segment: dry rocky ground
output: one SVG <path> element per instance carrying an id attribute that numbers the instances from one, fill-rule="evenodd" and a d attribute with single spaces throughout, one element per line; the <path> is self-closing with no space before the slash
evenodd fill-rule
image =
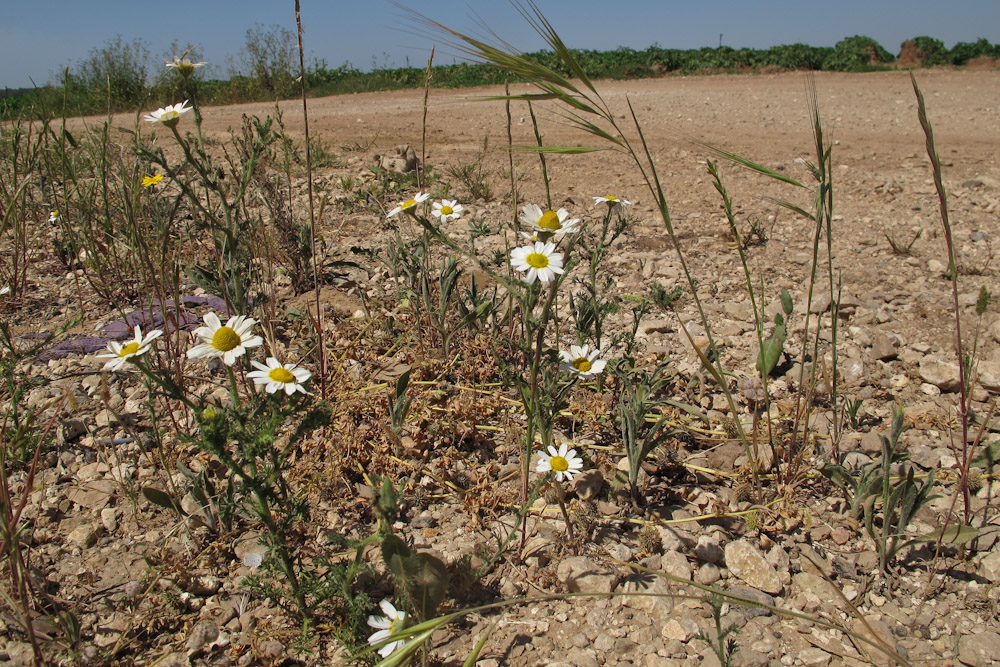
<path id="1" fill-rule="evenodd" d="M 678 327 L 695 316 L 688 298 L 674 314 L 653 314 L 641 323 L 639 335 L 644 359 L 669 358 L 678 376 L 671 398 L 700 407 L 707 420 L 682 418 L 687 430 L 670 461 L 649 466 L 644 479 L 655 502 L 638 514 L 610 483 L 620 458 L 613 425 L 591 419 L 563 426 L 594 465 L 570 495 L 585 540 L 569 549 L 556 506 L 539 501 L 523 555 L 515 549 L 451 606 L 566 592 L 685 593 L 692 597 L 599 596 L 537 601 L 469 617 L 433 635 L 431 658 L 459 666 L 480 637 L 495 624 L 478 665 L 711 665 L 719 662 L 703 637 L 716 631 L 702 592 L 629 568 L 633 563 L 873 636 L 913 664 L 993 665 L 1000 654 L 1000 564 L 996 504 L 1000 483 L 987 479 L 972 500 L 982 532 L 975 551 L 906 549 L 886 577 L 866 531 L 844 514 L 843 494 L 815 475 L 786 489 L 788 501 L 761 512 L 763 528 L 748 532 L 743 516 L 717 516 L 751 507 L 737 491 L 743 450 L 724 430 L 727 407 L 716 389 L 699 381 L 699 364 Z M 301 641 L 280 610 L 240 587 L 256 544 L 253 526 L 222 536 L 186 526 L 136 493 L 140 486 L 161 483 L 165 470 L 117 420 L 134 414 L 141 434 L 145 412 L 140 383 L 127 374 L 109 377 L 106 395 L 94 353 L 33 360 L 28 406 L 71 393 L 58 436 L 44 456 L 25 515 L 31 566 L 55 605 L 75 610 L 82 625 L 81 655 L 95 663 L 177 665 L 334 664 L 347 655 L 327 626 Z M 817 74 L 814 84 L 834 164 L 834 265 L 843 287 L 839 351 L 843 393 L 863 401 L 857 428 L 848 427 L 840 446 L 853 467 L 878 457 L 894 404 L 904 406 L 908 428 L 901 441 L 917 472 L 938 471 L 937 498 L 918 514 L 909 530 L 924 534 L 941 525 L 952 506 L 960 449 L 952 299 L 939 209 L 908 73 Z M 724 365 L 740 376 L 752 375 L 757 345 L 745 282 L 698 140 L 712 143 L 807 183 L 812 155 L 807 79 L 797 73 L 605 82 L 598 87 L 624 123 L 628 95 L 644 128 L 671 206 L 675 224 L 719 340 Z M 376 527 L 369 494 L 350 457 L 371 456 L 381 473 L 402 481 L 421 463 L 435 473 L 418 476 L 419 497 L 407 498 L 396 531 L 450 563 L 476 558 L 513 519 L 507 502 L 516 498 L 517 447 L 500 438 L 439 437 L 431 450 L 391 460 L 371 408 L 345 399 L 356 425 L 303 453 L 303 466 L 341 465 L 309 492 L 318 549 L 327 530 L 363 539 Z M 1000 320 L 993 305 L 979 323 L 974 307 L 981 286 L 996 294 L 1000 286 L 992 244 L 1000 235 L 1000 71 L 919 71 L 942 161 L 959 262 L 958 303 L 967 342 L 978 328 L 979 380 L 973 391 L 973 411 L 987 422 L 984 441 L 996 440 L 993 398 L 1000 389 Z M 607 262 L 618 295 L 639 295 L 653 279 L 669 286 L 682 279 L 680 265 L 640 177 L 622 154 L 606 151 L 548 159 L 553 200 L 589 222 L 600 218 L 590 196 L 615 193 L 631 200 L 632 222 Z M 770 384 L 775 413 L 786 414 L 796 394 L 813 229 L 768 198 L 782 198 L 810 207 L 810 195 L 725 163 L 722 171 L 741 222 L 760 221 L 770 240 L 747 250 L 772 314 L 782 287 L 793 297 L 787 367 Z M 333 199 L 349 196 L 341 177 L 372 178 L 368 167 L 400 145 L 421 146 L 422 91 L 405 91 L 309 100 L 310 130 L 334 156 L 316 172 L 315 184 Z M 498 90 L 431 91 L 427 119 L 426 161 L 437 169 L 473 161 L 489 136 L 486 161 L 497 198 L 466 203 L 472 219 L 510 217 L 504 106 L 472 99 Z M 734 665 L 887 665 L 885 655 L 838 630 L 804 618 L 726 603 L 721 622 L 736 626 Z M 329 329 L 349 327 L 332 338 L 342 377 L 355 380 L 354 393 L 385 380 L 387 365 L 419 365 L 423 351 L 416 342 L 381 359 L 348 346 L 360 289 L 376 300 L 392 296 L 384 270 L 352 273 L 356 286 L 327 287 Z M 20 335 L 54 330 L 77 313 L 77 284 L 42 260 L 29 277 L 35 296 L 3 314 Z M 392 227 L 376 210 L 331 204 L 319 225 L 342 248 L 381 246 Z M 262 104 L 205 109 L 206 134 L 222 143 L 243 114 L 274 113 Z M 12 615 L 0 616 L 0 664 L 26 664 L 31 652 Z M 539 108 L 542 135 L 549 144 L 580 145 L 592 140 L 558 123 L 552 109 Z M 545 197 L 536 158 L 516 155 L 522 203 Z M 835 414 L 822 403 L 812 418 L 819 466 Z M 449 424 L 450 408 L 417 398 L 418 424 Z M 513 143 L 534 143 L 527 111 L 513 107 Z M 121 315 L 91 310 L 77 332 L 94 332 Z M 281 103 L 287 132 L 301 139 L 301 116 L 294 102 Z M 366 582 L 375 601 L 388 593 L 384 579 Z M 905 244 L 920 232 L 908 255 L 896 254 L 888 239 Z M 205 457 L 180 449 L 188 466 L 206 466 Z M 750 410 L 742 400 L 740 418 L 750 427 Z M 114 122 L 130 128 L 134 118 L 121 115 Z M 13 485 L 24 484 L 23 470 L 14 470 Z M 449 493 L 446 477 L 465 489 Z M 819 298 L 813 318 L 829 306 Z"/>

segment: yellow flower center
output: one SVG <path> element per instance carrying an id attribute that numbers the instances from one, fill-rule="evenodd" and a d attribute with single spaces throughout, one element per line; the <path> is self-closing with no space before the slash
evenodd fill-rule
<path id="1" fill-rule="evenodd" d="M 218 350 L 223 352 L 227 352 L 232 350 L 241 344 L 241 337 L 235 330 L 227 326 L 221 326 L 213 335 L 211 345 Z"/>
<path id="2" fill-rule="evenodd" d="M 591 369 L 592 365 L 590 361 L 585 358 L 581 357 L 573 360 L 573 365 L 579 372 L 583 373 L 587 372 Z"/>
<path id="3" fill-rule="evenodd" d="M 610 195 L 605 197 L 605 199 L 611 202 L 614 202 L 620 199 L 616 196 Z"/>
<path id="4" fill-rule="evenodd" d="M 531 267 L 537 269 L 545 268 L 549 266 L 549 259 L 545 254 L 536 252 L 528 255 L 525 259 L 526 263 Z"/>
<path id="5" fill-rule="evenodd" d="M 119 358 L 123 358 L 129 355 L 135 354 L 139 350 L 140 346 L 139 342 L 134 341 L 122 347 L 119 353 Z"/>
<path id="6" fill-rule="evenodd" d="M 561 223 L 556 212 L 549 210 L 544 213 L 539 219 L 536 224 L 540 229 L 557 230 L 561 229 Z"/>
<path id="7" fill-rule="evenodd" d="M 416 200 L 407 200 L 400 205 L 401 210 L 402 209 L 406 209 L 410 208 L 416 204 Z"/>
<path id="8" fill-rule="evenodd" d="M 454 211 L 452 207 L 450 206 L 442 206 L 440 209 L 441 214 L 444 215 L 452 215 Z"/>
<path id="9" fill-rule="evenodd" d="M 284 384 L 292 383 L 295 381 L 295 377 L 293 373 L 284 367 L 279 367 L 270 370 L 268 374 L 270 379 Z"/>
<path id="10" fill-rule="evenodd" d="M 569 464 L 566 458 L 559 456 L 553 456 L 550 460 L 550 466 L 553 471 L 560 472 L 566 472 L 569 468 Z"/>

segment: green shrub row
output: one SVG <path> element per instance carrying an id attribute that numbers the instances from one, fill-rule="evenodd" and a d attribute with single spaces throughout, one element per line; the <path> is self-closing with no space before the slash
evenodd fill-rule
<path id="1" fill-rule="evenodd" d="M 706 71 L 757 71 L 767 68 L 858 72 L 884 68 L 896 58 L 870 37 L 856 36 L 839 41 L 834 47 L 813 47 L 801 43 L 761 49 L 723 47 L 682 50 L 653 46 L 641 51 L 625 47 L 609 51 L 575 50 L 574 54 L 590 78 L 626 79 L 656 76 L 668 73 L 692 73 Z M 126 45 L 119 39 L 91 52 L 91 58 L 73 72 L 67 70 L 62 81 L 16 95 L 0 97 L 0 119 L 5 120 L 21 116 L 82 115 L 163 106 L 189 96 L 181 77 L 160 76 L 153 85 L 146 85 L 146 68 L 140 63 L 141 41 Z M 278 65 L 255 67 L 252 75 L 235 75 L 227 80 L 199 80 L 198 93 L 201 104 L 224 104 L 289 98 L 297 95 L 296 73 L 291 70 L 290 58 L 281 58 Z M 413 67 L 362 71 L 348 64 L 333 69 L 317 62 L 306 75 L 309 95 L 317 96 L 419 87 L 424 83 L 425 69 Z M 917 46 L 925 66 L 963 65 L 973 58 L 988 56 L 1000 59 L 1000 46 L 985 39 L 957 44 L 948 50 L 941 41 L 924 35 L 910 40 Z M 463 87 L 503 83 L 509 76 L 491 65 L 463 63 L 433 67 L 432 85 L 438 87 Z M 525 55 L 567 76 L 571 76 L 554 52 L 540 51 Z"/>

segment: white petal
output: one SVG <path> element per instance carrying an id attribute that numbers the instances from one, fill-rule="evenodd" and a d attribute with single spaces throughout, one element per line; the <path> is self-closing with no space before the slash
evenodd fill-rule
<path id="1" fill-rule="evenodd" d="M 384 614 L 390 619 L 397 619 L 399 612 L 389 600 L 383 599 L 379 604 L 380 607 Z"/>

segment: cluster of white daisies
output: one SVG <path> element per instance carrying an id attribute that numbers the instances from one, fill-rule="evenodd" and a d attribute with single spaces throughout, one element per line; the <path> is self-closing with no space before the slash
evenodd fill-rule
<path id="1" fill-rule="evenodd" d="M 580 219 L 570 217 L 564 208 L 543 211 L 538 205 L 523 205 L 519 221 L 531 230 L 521 233 L 529 244 L 510 250 L 511 267 L 523 274 L 527 284 L 552 282 L 563 271 L 563 253 L 557 251 L 557 245 L 565 236 L 579 231 Z M 224 325 L 213 312 L 204 317 L 206 325 L 195 330 L 194 335 L 201 341 L 187 352 L 189 359 L 218 357 L 229 367 L 249 349 L 263 345 L 263 338 L 250 333 L 255 320 L 241 315 L 233 317 Z M 246 375 L 258 385 L 264 385 L 269 394 L 283 389 L 288 396 L 298 391 L 306 393 L 302 384 L 312 376 L 310 372 L 293 364 L 281 364 L 275 357 L 267 357 L 266 364 L 250 361 L 256 369 Z M 368 625 L 377 631 L 367 639 L 372 646 L 383 644 L 377 652 L 385 658 L 403 645 L 405 640 L 386 641 L 405 626 L 407 615 L 385 599 L 379 606 L 386 616 L 368 616 Z M 583 459 L 563 442 L 559 447 L 551 446 L 539 454 L 536 471 L 541 474 L 552 472 L 558 482 L 569 481 L 583 469 Z M 574 345 L 567 351 L 559 351 L 560 368 L 582 377 L 591 377 L 603 372 L 607 362 L 600 358 L 600 350 Z M 125 344 L 109 343 L 104 370 L 119 370 L 131 358 L 145 354 L 162 331 L 154 330 L 144 336 L 137 324 L 134 339 Z M 186 101 L 159 109 L 145 116 L 144 120 L 175 128 L 181 115 L 191 110 Z M 432 203 L 432 215 L 443 223 L 460 218 L 465 208 L 455 200 L 444 199 Z M 415 207 L 430 198 L 428 193 L 417 193 L 414 198 L 401 202 L 388 213 L 389 218 L 405 211 L 413 216 Z M 597 204 L 605 204 L 609 207 L 632 205 L 629 201 L 616 196 L 593 197 Z M 205 63 L 193 63 L 176 60 L 167 67 L 174 67 L 186 75 Z"/>
<path id="2" fill-rule="evenodd" d="M 219 357 L 225 365 L 231 366 L 250 349 L 261 346 L 264 341 L 260 336 L 252 334 L 252 328 L 257 323 L 254 319 L 241 315 L 231 317 L 224 325 L 213 311 L 204 316 L 205 325 L 194 330 L 194 335 L 199 342 L 188 350 L 187 355 L 189 359 L 212 358 Z M 253 380 L 256 385 L 264 385 L 268 394 L 283 390 L 287 396 L 297 392 L 308 393 L 302 385 L 311 378 L 311 372 L 294 364 L 283 364 L 274 357 L 267 357 L 265 365 L 255 361 L 249 362 L 256 370 L 247 373 L 247 378 Z M 143 335 L 140 325 L 135 325 L 133 339 L 124 343 L 112 341 L 108 343 L 108 353 L 97 357 L 109 359 L 104 365 L 103 370 L 114 371 L 122 369 L 129 360 L 146 354 L 163 332 L 155 329 Z"/>

